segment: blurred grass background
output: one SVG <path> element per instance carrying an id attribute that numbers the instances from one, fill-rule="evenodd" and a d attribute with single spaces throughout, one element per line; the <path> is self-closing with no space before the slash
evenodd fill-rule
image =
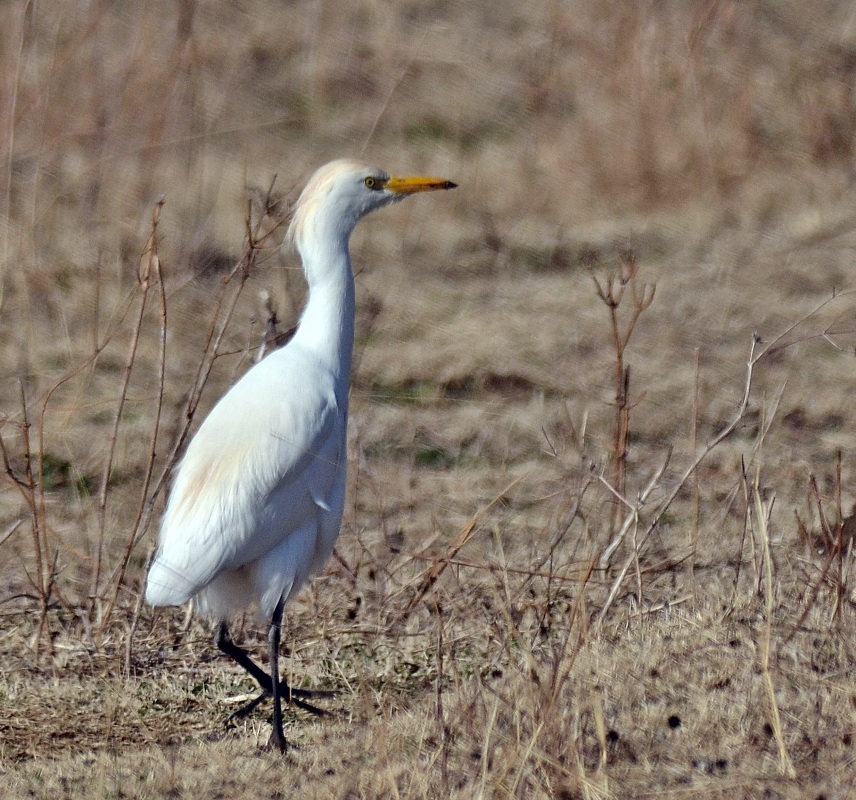
<path id="1" fill-rule="evenodd" d="M 853 499 L 853 297 L 856 16 L 851 3 L 790 1 L 453 3 L 443 2 L 193 2 L 8 2 L 0 8 L 0 429 L 10 466 L 0 494 L 4 762 L 20 795 L 83 792 L 94 756 L 106 749 L 119 761 L 101 769 L 100 794 L 137 774 L 130 796 L 199 795 L 253 749 L 253 729 L 235 743 L 199 744 L 229 711 L 211 705 L 241 679 L 211 657 L 203 627 L 138 608 L 138 591 L 155 526 L 140 532 L 110 620 L 103 617 L 152 466 L 164 467 L 211 330 L 228 273 L 246 253 L 246 217 L 264 198 L 274 219 L 317 165 L 340 155 L 360 156 L 391 172 L 439 174 L 461 184 L 448 198 L 417 201 L 364 222 L 352 240 L 359 306 L 353 396 L 351 494 L 337 561 L 292 610 L 294 671 L 344 690 L 344 722 L 299 723 L 306 796 L 646 796 L 646 792 L 696 796 L 847 796 L 852 782 L 852 620 L 848 520 Z M 610 477 L 614 461 L 614 357 L 606 310 L 594 291 L 590 265 L 609 270 L 628 249 L 656 294 L 627 347 L 632 400 L 626 494 L 632 504 L 675 448 L 650 502 L 668 495 L 696 454 L 738 409 L 750 346 L 797 325 L 759 365 L 738 431 L 708 456 L 645 544 L 621 543 L 636 572 L 619 581 L 615 564 L 586 573 L 614 535 L 614 496 L 596 476 Z M 239 297 L 200 403 L 203 413 L 251 361 L 267 313 L 259 293 L 267 292 L 284 328 L 296 320 L 304 294 L 297 260 L 267 242 Z M 163 198 L 157 244 L 166 297 L 164 379 L 158 377 L 163 315 L 154 296 L 135 322 L 152 209 Z M 471 536 L 427 596 L 415 602 L 424 568 L 442 563 L 468 529 Z M 40 599 L 33 546 L 39 540 L 51 596 Z M 32 508 L 14 478 L 24 476 L 37 463 Z M 155 409 L 164 406 L 155 459 L 148 454 Z M 362 737 L 367 751 L 342 765 L 342 751 Z M 773 685 L 785 712 L 777 724 L 765 687 Z M 56 741 L 74 712 L 90 721 Z M 94 710 L 82 699 L 93 690 L 112 699 Z M 115 452 L 104 474 L 114 417 L 119 413 Z M 263 784 L 296 786 L 294 769 Z M 21 442 L 28 419 L 31 456 Z"/>

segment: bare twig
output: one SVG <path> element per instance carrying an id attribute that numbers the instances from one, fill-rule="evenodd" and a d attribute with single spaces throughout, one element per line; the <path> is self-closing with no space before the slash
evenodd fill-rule
<path id="1" fill-rule="evenodd" d="M 638 265 L 634 253 L 626 252 L 620 255 L 618 268 L 608 272 L 600 279 L 592 272 L 597 294 L 608 310 L 615 358 L 615 397 L 614 458 L 613 485 L 619 495 L 624 495 L 626 487 L 626 472 L 630 417 L 630 412 L 641 400 L 644 395 L 631 402 L 630 395 L 630 370 L 625 361 L 625 352 L 641 314 L 648 309 L 653 301 L 656 290 L 656 284 L 641 284 L 637 283 Z M 628 286 L 631 294 L 631 305 L 628 317 L 622 330 L 620 315 L 621 306 Z M 614 534 L 619 511 L 618 506 L 613 505 L 610 530 Z"/>
<path id="2" fill-rule="evenodd" d="M 106 514 L 108 495 L 108 490 L 119 433 L 119 429 L 142 331 L 153 269 L 152 264 L 157 257 L 156 250 L 157 223 L 163 203 L 162 199 L 156 204 L 153 214 L 151 230 L 138 278 L 137 288 L 139 300 L 137 313 L 128 344 L 128 350 L 117 395 L 108 445 L 103 464 L 98 496 L 99 533 L 91 579 L 90 597 L 93 608 L 98 600 L 104 541 L 106 533 Z M 109 602 L 106 616 L 108 620 L 114 603 Z"/>
<path id="3" fill-rule="evenodd" d="M 599 559 L 599 567 L 603 569 L 608 567 L 611 557 L 623 540 L 632 526 L 638 524 L 640 511 L 651 494 L 660 483 L 671 459 L 672 451 L 670 447 L 665 458 L 660 466 L 652 475 L 645 487 L 639 494 L 636 502 L 631 502 L 625 498 L 620 496 L 622 501 L 629 509 L 621 528 L 611 542 L 603 551 Z M 610 486 L 610 491 L 616 491 Z M 602 482 L 607 482 L 601 477 Z"/>
<path id="4" fill-rule="evenodd" d="M 655 529 L 660 519 L 670 506 L 690 477 L 710 453 L 736 430 L 743 418 L 748 408 L 755 368 L 759 360 L 768 350 L 755 353 L 759 340 L 756 334 L 752 336 L 742 397 L 732 420 L 717 434 L 711 439 L 703 450 L 685 470 L 669 493 L 658 507 L 646 529 L 637 544 L 637 548 L 642 547 Z M 634 552 L 629 555 L 614 581 L 606 601 L 598 616 L 598 623 L 602 624 L 622 585 L 627 573 L 637 557 L 635 547 Z M 625 518 L 619 537 L 624 536 L 634 522 L 638 512 L 634 509 Z M 608 561 L 617 546 L 614 542 L 605 552 L 606 559 L 601 558 L 601 564 Z"/>
<path id="5" fill-rule="evenodd" d="M 437 581 L 461 549 L 469 540 L 475 531 L 480 517 L 503 498 L 511 488 L 524 478 L 521 476 L 513 481 L 498 494 L 485 506 L 477 511 L 460 532 L 454 543 L 450 545 L 445 554 L 436 558 L 431 565 L 423 574 L 416 592 L 409 601 L 396 623 L 399 623 L 408 617 Z"/>
<path id="6" fill-rule="evenodd" d="M 99 631 L 108 625 L 116 603 L 135 541 L 135 534 L 144 512 L 146 499 L 155 463 L 164 392 L 166 333 L 166 297 L 158 255 L 157 230 L 164 201 L 162 197 L 153 208 L 149 237 L 143 255 L 139 276 L 139 285 L 141 293 L 140 315 L 132 337 L 133 346 L 126 364 L 126 372 L 114 427 L 114 438 L 118 431 L 119 414 L 130 376 L 147 296 L 152 284 L 157 287 L 160 304 L 160 326 L 157 387 L 151 437 L 142 490 L 142 497 L 135 521 L 128 536 L 119 562 L 111 579 L 111 594 L 100 621 Z M 109 465 L 105 464 L 101 496 L 103 500 L 101 507 L 102 536 L 99 542 L 99 567 L 109 473 Z M 114 444 L 111 439 L 111 459 Z"/>
<path id="7" fill-rule="evenodd" d="M 773 609 L 774 597 L 772 557 L 770 549 L 769 532 L 770 515 L 775 498 L 773 497 L 765 504 L 762 500 L 757 475 L 753 491 L 755 519 L 763 545 L 766 592 L 766 616 L 762 646 L 762 669 L 771 715 L 771 726 L 776 740 L 779 753 L 780 772 L 790 778 L 794 778 L 796 773 L 786 747 L 770 666 Z"/>

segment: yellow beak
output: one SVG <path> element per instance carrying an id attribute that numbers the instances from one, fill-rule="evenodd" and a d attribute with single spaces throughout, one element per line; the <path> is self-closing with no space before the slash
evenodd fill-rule
<path id="1" fill-rule="evenodd" d="M 402 177 L 392 176 L 387 180 L 385 188 L 400 194 L 410 194 L 418 192 L 438 190 L 446 190 L 454 188 L 458 185 L 453 182 L 445 179 L 433 177 L 417 176 Z"/>

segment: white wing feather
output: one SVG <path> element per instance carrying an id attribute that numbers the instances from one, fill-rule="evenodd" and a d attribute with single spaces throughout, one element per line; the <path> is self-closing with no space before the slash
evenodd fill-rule
<path id="1" fill-rule="evenodd" d="M 222 575 L 221 586 L 228 591 L 229 573 L 249 567 L 262 557 L 277 553 L 265 572 L 265 580 L 284 583 L 264 593 L 278 599 L 279 594 L 292 594 L 329 556 L 340 526 L 345 491 L 347 395 L 337 398 L 335 377 L 293 342 L 253 367 L 214 407 L 189 446 L 177 474 L 162 525 L 158 554 L 149 574 L 145 598 L 153 605 L 181 605 Z"/>

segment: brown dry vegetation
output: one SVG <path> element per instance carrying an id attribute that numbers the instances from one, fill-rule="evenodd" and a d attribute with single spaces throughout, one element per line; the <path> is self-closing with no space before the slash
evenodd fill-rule
<path id="1" fill-rule="evenodd" d="M 443 2 L 25 3 L 0 6 L 0 421 L 7 466 L 0 490 L 0 764 L 4 797 L 271 797 L 844 798 L 856 795 L 856 699 L 852 545 L 856 424 L 854 417 L 856 24 L 852 3 L 779 1 L 452 3 Z M 263 713 L 225 733 L 221 723 L 251 686 L 240 671 L 216 655 L 206 625 L 180 611 L 154 614 L 138 600 L 170 464 L 180 444 L 200 364 L 212 366 L 190 426 L 252 361 L 269 315 L 260 293 L 267 290 L 284 331 L 298 316 L 303 290 L 294 257 L 275 248 L 288 198 L 314 166 L 339 155 L 360 155 L 390 170 L 441 174 L 461 184 L 455 194 L 420 198 L 363 222 L 353 239 L 359 309 L 352 403 L 350 497 L 337 557 L 288 610 L 287 668 L 296 684 L 338 689 L 322 720 L 294 714 L 286 731 L 297 748 L 283 758 L 260 749 L 269 728 Z M 615 353 L 609 314 L 592 281 L 619 270 L 629 250 L 639 263 L 634 283 L 657 285 L 622 354 L 630 370 L 627 437 L 616 436 Z M 634 309 L 629 285 L 616 314 L 623 330 Z M 264 634 L 248 617 L 242 634 L 262 652 Z M 156 254 L 148 240 L 161 195 Z"/>

